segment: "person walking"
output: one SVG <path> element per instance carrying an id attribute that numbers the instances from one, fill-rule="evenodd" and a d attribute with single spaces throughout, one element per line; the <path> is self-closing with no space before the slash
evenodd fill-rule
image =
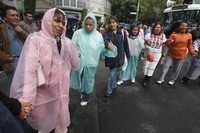
<path id="1" fill-rule="evenodd" d="M 80 68 L 76 71 L 72 71 L 71 76 L 71 88 L 73 88 L 80 91 L 81 92 L 80 101 L 80 105 L 83 106 L 89 105 L 88 104 L 90 97 L 94 90 L 95 76 L 99 61 L 101 56 L 113 57 L 117 56 L 117 48 L 111 43 L 105 45 L 104 42 L 103 38 L 101 33 L 100 33 L 96 30 L 97 24 L 97 22 L 95 16 L 91 13 L 89 13 L 85 18 L 83 22 L 83 28 L 80 29 L 75 32 L 72 38 L 72 40 L 80 49 L 80 60 L 81 64 Z"/>
<path id="2" fill-rule="evenodd" d="M 167 42 L 168 49 L 168 53 L 163 65 L 160 77 L 156 83 L 159 84 L 160 84 L 164 83 L 165 79 L 165 77 L 170 67 L 172 66 L 173 71 L 171 76 L 168 82 L 169 85 L 174 85 L 178 77 L 183 65 L 188 52 L 193 56 L 196 56 L 197 53 L 195 51 L 192 45 L 192 36 L 188 31 L 188 24 L 185 22 L 180 22 L 178 27 L 178 31 L 175 31 L 177 32 L 171 34 L 168 41 Z"/>
<path id="3" fill-rule="evenodd" d="M 64 11 L 57 8 L 53 8 L 46 11 L 43 17 L 42 22 L 42 29 L 38 32 L 29 35 L 24 45 L 14 77 L 11 86 L 11 91 L 10 96 L 18 99 L 21 103 L 26 102 L 30 102 L 32 105 L 32 111 L 28 113 L 31 115 L 28 121 L 33 128 L 39 131 L 39 133 L 66 133 L 70 123 L 69 106 L 68 108 L 69 100 L 70 73 L 72 69 L 78 69 L 80 65 L 79 55 L 79 51 L 77 47 L 73 44 L 71 40 L 65 37 L 65 33 L 66 19 Z"/>

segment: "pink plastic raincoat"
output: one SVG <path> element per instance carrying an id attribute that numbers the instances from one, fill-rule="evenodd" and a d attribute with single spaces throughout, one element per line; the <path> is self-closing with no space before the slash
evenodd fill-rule
<path id="1" fill-rule="evenodd" d="M 55 10 L 54 8 L 47 11 L 44 16 L 42 20 L 42 27 L 41 31 L 31 34 L 27 39 L 24 45 L 16 71 L 11 87 L 11 96 L 18 99 L 22 101 L 28 101 L 32 102 L 33 106 L 31 117 L 29 121 L 32 127 L 42 132 L 47 133 L 54 129 L 56 133 L 66 133 L 68 127 L 70 123 L 70 117 L 68 108 L 69 98 L 69 89 L 70 75 L 71 69 L 78 69 L 80 64 L 79 61 L 79 53 L 77 48 L 72 43 L 69 39 L 65 37 L 63 32 L 62 38 L 61 36 L 62 46 L 60 55 L 57 48 L 56 39 L 52 35 L 52 28 L 51 24 Z"/>

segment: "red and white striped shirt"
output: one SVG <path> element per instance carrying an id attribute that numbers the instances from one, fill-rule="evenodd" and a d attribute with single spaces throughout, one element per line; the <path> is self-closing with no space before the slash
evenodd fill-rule
<path id="1" fill-rule="evenodd" d="M 146 45 L 150 46 L 152 48 L 160 49 L 161 47 L 166 41 L 167 40 L 165 34 L 157 35 L 153 35 L 155 34 L 148 33 L 145 37 L 145 41 Z"/>

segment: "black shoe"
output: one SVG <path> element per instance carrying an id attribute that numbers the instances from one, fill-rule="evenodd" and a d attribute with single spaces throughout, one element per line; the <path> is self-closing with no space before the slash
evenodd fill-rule
<path id="1" fill-rule="evenodd" d="M 112 97 L 113 93 L 110 94 L 106 93 L 104 97 L 107 98 L 108 98 Z"/>
<path id="2" fill-rule="evenodd" d="M 149 82 L 150 81 L 145 81 L 145 79 L 142 83 L 143 88 L 144 87 L 147 87 Z"/>
<path id="3" fill-rule="evenodd" d="M 89 99 L 89 95 L 84 93 L 82 93 L 80 99 L 80 105 L 83 106 L 87 106 Z"/>
<path id="4" fill-rule="evenodd" d="M 152 76 L 148 76 L 146 74 L 143 80 L 142 85 L 143 87 L 147 87 L 150 81 L 151 77 Z"/>
<path id="5" fill-rule="evenodd" d="M 184 84 L 188 84 L 188 83 L 190 79 L 186 77 L 183 77 L 182 80 L 183 85 Z"/>

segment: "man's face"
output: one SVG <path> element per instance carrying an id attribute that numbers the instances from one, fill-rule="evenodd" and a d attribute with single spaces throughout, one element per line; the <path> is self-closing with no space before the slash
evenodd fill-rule
<path id="1" fill-rule="evenodd" d="M 11 10 L 7 10 L 6 12 L 5 21 L 9 24 L 13 26 L 16 26 L 18 24 L 19 20 L 18 16 L 19 18 L 18 13 L 16 10 L 9 9 Z"/>
<path id="2" fill-rule="evenodd" d="M 32 22 L 33 18 L 32 14 L 28 13 L 27 13 L 25 17 L 28 22 Z"/>

